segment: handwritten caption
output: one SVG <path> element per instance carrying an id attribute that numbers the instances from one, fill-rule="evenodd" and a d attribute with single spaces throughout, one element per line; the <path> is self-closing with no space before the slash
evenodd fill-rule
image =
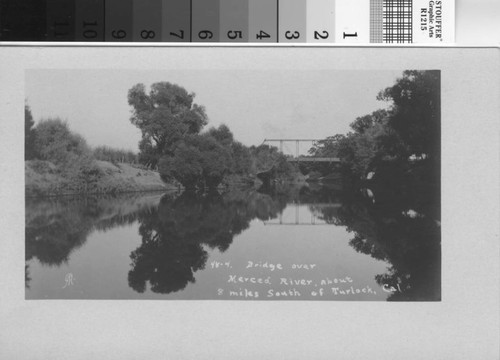
<path id="1" fill-rule="evenodd" d="M 360 283 L 350 276 L 325 276 L 320 272 L 317 263 L 296 263 L 286 264 L 247 260 L 246 262 L 233 266 L 232 261 L 210 261 L 209 270 L 221 272 L 222 283 L 216 289 L 217 296 L 221 298 L 268 299 L 322 299 L 326 300 L 331 298 L 341 300 L 358 299 L 376 297 L 378 288 Z M 392 287 L 385 287 L 381 288 L 385 292 L 397 291 Z"/>

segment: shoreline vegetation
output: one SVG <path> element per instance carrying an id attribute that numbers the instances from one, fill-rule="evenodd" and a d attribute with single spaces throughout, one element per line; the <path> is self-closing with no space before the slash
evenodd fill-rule
<path id="1" fill-rule="evenodd" d="M 29 160 L 25 162 L 25 191 L 27 197 L 51 196 L 85 194 L 111 194 L 133 192 L 166 191 L 179 189 L 175 184 L 167 184 L 162 181 L 158 173 L 152 170 L 145 169 L 133 164 L 121 163 L 113 163 L 105 161 L 95 160 L 95 166 L 101 175 L 96 179 L 89 181 L 76 177 L 72 177 L 67 175 L 51 162 L 40 160 Z"/>
<path id="2" fill-rule="evenodd" d="M 204 129 L 208 122 L 204 106 L 194 103 L 195 94 L 178 85 L 166 82 L 153 83 L 148 91 L 142 83 L 130 87 L 127 97 L 131 110 L 130 122 L 140 130 L 142 135 L 136 152 L 102 146 L 92 149 L 83 137 L 71 131 L 67 123 L 59 118 L 41 119 L 35 124 L 29 105 L 25 103 L 25 197 L 38 197 L 85 194 L 113 194 L 129 192 L 164 191 L 171 190 L 205 192 L 238 188 L 250 189 L 290 186 L 294 187 L 325 182 L 333 183 L 339 188 L 359 189 L 378 182 L 386 182 L 398 176 L 424 178 L 435 187 L 438 195 L 440 186 L 440 71 L 424 71 L 406 70 L 393 85 L 379 92 L 377 99 L 386 103 L 386 107 L 355 119 L 350 125 L 351 133 L 328 136 L 314 144 L 307 156 L 340 158 L 340 165 L 325 164 L 291 163 L 289 158 L 275 147 L 266 145 L 246 146 L 236 140 L 227 124 Z"/>

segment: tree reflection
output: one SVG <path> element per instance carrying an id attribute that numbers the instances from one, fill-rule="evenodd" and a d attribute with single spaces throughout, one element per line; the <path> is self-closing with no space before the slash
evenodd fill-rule
<path id="1" fill-rule="evenodd" d="M 210 251 L 225 252 L 232 244 L 234 237 L 247 229 L 254 218 L 265 221 L 277 218 L 289 202 L 307 204 L 314 215 L 328 223 L 346 227 L 353 235 L 350 244 L 356 251 L 391 264 L 386 272 L 376 276 L 377 283 L 392 291 L 388 300 L 439 300 L 441 295 L 441 266 L 439 180 L 431 181 L 424 166 L 418 174 L 409 172 L 404 168 L 396 166 L 387 169 L 372 181 L 366 183 L 367 188 L 362 192 L 342 191 L 322 186 L 297 187 L 275 186 L 270 193 L 233 190 L 223 194 L 215 192 L 202 194 L 187 192 L 181 194 L 143 195 L 112 197 L 60 198 L 56 200 L 28 201 L 26 205 L 26 256 L 25 285 L 29 288 L 31 275 L 28 262 L 35 258 L 44 266 L 60 266 L 68 261 L 73 251 L 83 245 L 92 231 L 106 231 L 117 226 L 139 222 L 140 246 L 131 253 L 131 268 L 128 274 L 128 285 L 137 292 L 144 293 L 148 287 L 152 292 L 166 294 L 180 291 L 195 280 L 195 273 L 205 268 Z"/>
<path id="2" fill-rule="evenodd" d="M 330 223 L 346 226 L 348 231 L 354 234 L 349 244 L 358 252 L 369 255 L 376 259 L 387 261 L 391 264 L 387 273 L 375 276 L 377 283 L 393 292 L 387 300 L 421 301 L 441 299 L 441 244 L 440 215 L 439 183 L 429 178 L 429 173 L 422 167 L 419 177 L 395 165 L 394 167 L 385 169 L 384 176 L 371 183 L 370 196 L 365 196 L 361 193 L 353 195 L 344 194 L 341 207 L 334 212 L 317 209 L 322 215 L 324 220 Z"/>
<path id="3" fill-rule="evenodd" d="M 148 281 L 152 292 L 166 294 L 179 291 L 195 281 L 194 272 L 204 269 L 208 256 L 207 249 L 216 249 L 223 253 L 228 249 L 234 237 L 249 227 L 250 221 L 255 218 L 265 220 L 276 217 L 287 204 L 274 200 L 268 195 L 255 192 L 234 191 L 221 195 L 216 191 L 204 195 L 193 192 L 184 192 L 180 197 L 164 196 L 161 200 L 157 212 L 151 216 L 141 217 L 139 231 L 142 238 L 142 245 L 131 253 L 132 268 L 128 276 L 129 286 L 138 292 L 144 292 Z"/>
<path id="4" fill-rule="evenodd" d="M 55 199 L 27 199 L 26 204 L 25 231 L 25 258 L 26 262 L 36 258 L 44 266 L 58 266 L 67 263 L 72 252 L 84 245 L 90 233 L 94 231 L 106 231 L 111 228 L 132 223 L 137 220 L 139 214 L 149 212 L 159 199 L 158 195 L 143 196 L 135 195 L 127 195 L 118 197 L 107 196 L 91 197 L 62 197 Z M 29 274 L 29 265 L 26 263 L 25 276 L 25 284 L 28 289 L 31 278 Z"/>

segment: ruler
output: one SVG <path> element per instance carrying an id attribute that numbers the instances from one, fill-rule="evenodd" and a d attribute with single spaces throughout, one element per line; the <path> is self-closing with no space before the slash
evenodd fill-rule
<path id="1" fill-rule="evenodd" d="M 434 1 L 430 0 L 0 0 L 0 41 L 95 42 L 151 42 L 214 43 L 300 43 L 372 44 L 449 43 L 454 42 L 454 30 L 455 10 L 453 0 Z"/>

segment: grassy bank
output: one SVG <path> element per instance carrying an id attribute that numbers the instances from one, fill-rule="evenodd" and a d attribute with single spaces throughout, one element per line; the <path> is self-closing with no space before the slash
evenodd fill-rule
<path id="1" fill-rule="evenodd" d="M 140 168 L 131 164 L 119 163 L 114 163 L 103 161 L 94 161 L 95 166 L 91 175 L 74 174 L 70 173 L 48 161 L 36 160 L 25 161 L 25 189 L 27 197 L 33 197 L 78 194 L 103 194 L 144 191 L 172 190 L 178 188 L 174 185 L 164 183 L 157 172 Z"/>

